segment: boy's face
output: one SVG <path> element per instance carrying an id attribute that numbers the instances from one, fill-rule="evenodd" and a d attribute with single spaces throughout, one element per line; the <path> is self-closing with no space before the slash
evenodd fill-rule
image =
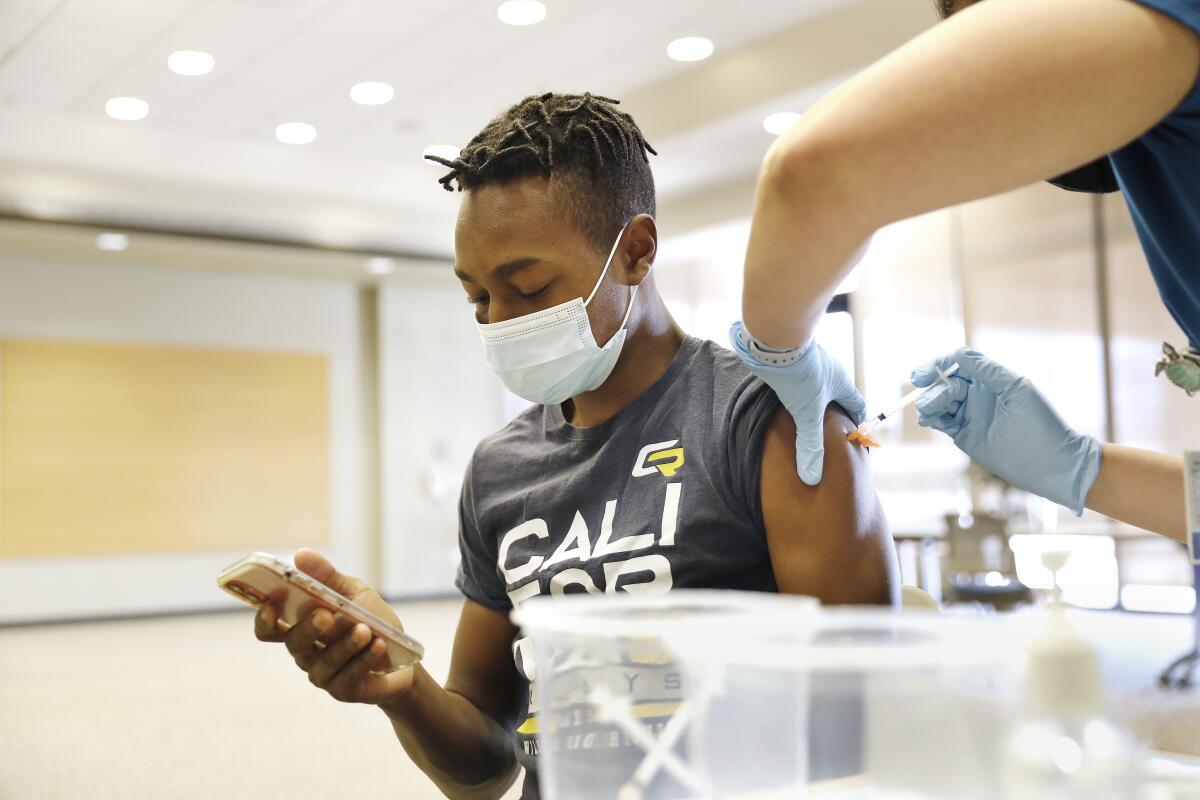
<path id="1" fill-rule="evenodd" d="M 607 251 L 601 253 L 565 210 L 551 180 L 530 178 L 499 185 L 488 185 L 464 193 L 457 221 L 455 240 L 455 273 L 474 308 L 477 323 L 496 323 L 543 310 L 590 294 L 604 266 Z M 630 288 L 624 281 L 626 260 L 619 247 L 611 266 L 587 311 L 596 341 L 602 345 L 617 331 L 629 300 Z"/>

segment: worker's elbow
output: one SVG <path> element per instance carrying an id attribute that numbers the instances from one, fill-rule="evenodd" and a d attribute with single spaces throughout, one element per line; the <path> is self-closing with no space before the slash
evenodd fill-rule
<path id="1" fill-rule="evenodd" d="M 872 193 L 869 189 L 870 181 L 863 173 L 861 160 L 854 155 L 859 143 L 845 136 L 835 135 L 816 126 L 806 126 L 802 123 L 775 139 L 764 157 L 759 172 L 759 201 L 787 208 L 790 212 L 803 214 L 811 220 L 824 219 L 831 225 L 836 224 L 842 232 L 866 237 L 884 223 L 873 216 Z"/>
<path id="2" fill-rule="evenodd" d="M 821 184 L 828 176 L 818 152 L 807 142 L 811 138 L 801 132 L 794 130 L 781 135 L 772 143 L 763 159 L 759 174 L 760 191 L 766 189 L 779 196 L 799 198 L 808 193 L 815 193 L 822 188 Z"/>
<path id="3" fill-rule="evenodd" d="M 851 145 L 842 137 L 830 135 L 820 126 L 801 122 L 777 137 L 768 149 L 762 163 L 759 179 L 779 190 L 795 193 L 808 192 L 830 193 L 845 190 L 846 184 L 838 176 L 844 176 L 846 169 L 843 165 Z"/>

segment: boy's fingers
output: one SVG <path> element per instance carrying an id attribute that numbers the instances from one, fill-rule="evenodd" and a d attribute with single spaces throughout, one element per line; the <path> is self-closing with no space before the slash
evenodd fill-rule
<path id="1" fill-rule="evenodd" d="M 330 634 L 333 626 L 333 614 L 326 609 L 318 609 L 296 623 L 287 633 L 285 640 L 288 651 L 295 657 L 299 658 L 311 656 L 322 636 Z"/>
<path id="2" fill-rule="evenodd" d="M 414 679 L 414 671 L 412 667 L 397 669 L 391 663 L 387 643 L 379 637 L 374 637 L 368 646 L 351 658 L 324 689 L 337 700 L 345 702 L 376 703 L 410 689 Z"/>
<path id="3" fill-rule="evenodd" d="M 375 663 L 374 654 L 383 642 L 377 637 L 371 637 L 364 647 L 351 658 L 345 664 L 331 680 L 326 689 L 334 698 L 344 702 L 370 702 L 373 692 L 379 688 L 371 686 L 379 680 L 371 672 Z"/>
<path id="4" fill-rule="evenodd" d="M 372 638 L 369 628 L 360 623 L 336 641 L 330 643 L 312 664 L 308 671 L 310 682 L 319 687 L 324 687 L 359 653 L 370 644 Z"/>
<path id="5" fill-rule="evenodd" d="M 302 548 L 294 553 L 293 560 L 297 568 L 311 577 L 333 589 L 346 597 L 352 598 L 369 589 L 367 585 L 357 578 L 339 572 L 330 561 L 317 551 L 307 548 Z"/>
<path id="6" fill-rule="evenodd" d="M 277 611 L 269 604 L 262 604 L 255 615 L 254 624 L 255 637 L 261 641 L 272 642 L 283 642 L 288 629 L 286 624 L 279 621 Z"/>

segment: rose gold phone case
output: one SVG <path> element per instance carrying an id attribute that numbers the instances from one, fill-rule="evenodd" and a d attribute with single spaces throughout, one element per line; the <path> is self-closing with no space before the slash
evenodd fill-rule
<path id="1" fill-rule="evenodd" d="M 276 600 L 281 620 L 291 626 L 319 607 L 323 607 L 367 626 L 387 644 L 388 654 L 395 669 L 415 665 L 425 655 L 423 646 L 394 625 L 384 620 L 292 566 L 266 553 L 257 552 L 225 568 L 218 577 L 218 586 L 256 608 L 270 599 Z"/>

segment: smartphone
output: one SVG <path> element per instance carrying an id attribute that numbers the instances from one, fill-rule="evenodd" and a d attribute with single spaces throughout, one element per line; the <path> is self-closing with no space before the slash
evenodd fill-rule
<path id="1" fill-rule="evenodd" d="M 424 656 L 424 648 L 420 643 L 395 626 L 287 563 L 263 552 L 257 552 L 230 565 L 219 574 L 218 586 L 256 608 L 270 601 L 279 612 L 279 618 L 288 625 L 294 625 L 321 606 L 348 621 L 334 629 L 335 634 L 361 622 L 385 642 L 391 663 L 395 669 L 415 665 Z"/>

